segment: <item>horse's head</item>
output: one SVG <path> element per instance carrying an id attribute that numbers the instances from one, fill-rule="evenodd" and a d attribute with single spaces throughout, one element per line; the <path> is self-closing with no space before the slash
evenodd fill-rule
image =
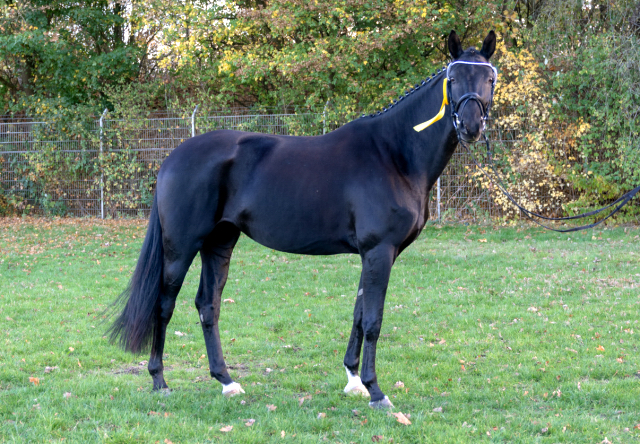
<path id="1" fill-rule="evenodd" d="M 447 70 L 449 102 L 452 108 L 453 119 L 460 138 L 466 142 L 473 142 L 479 140 L 485 127 L 485 122 L 491 105 L 495 83 L 497 79 L 497 71 L 488 61 L 495 51 L 496 39 L 495 31 L 490 31 L 483 43 L 481 50 L 477 50 L 473 47 L 463 51 L 460 41 L 456 33 L 452 31 L 449 36 L 448 46 L 453 60 Z"/>

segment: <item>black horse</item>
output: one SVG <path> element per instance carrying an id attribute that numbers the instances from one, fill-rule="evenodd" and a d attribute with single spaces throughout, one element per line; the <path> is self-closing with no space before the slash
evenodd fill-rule
<path id="1" fill-rule="evenodd" d="M 362 271 L 355 305 L 353 325 L 344 361 L 349 380 L 345 392 L 370 393 L 372 407 L 393 407 L 378 385 L 375 369 L 376 346 L 382 323 L 384 302 L 391 268 L 399 254 L 416 239 L 428 220 L 428 194 L 450 159 L 460 139 L 469 142 L 479 140 L 492 99 L 497 72 L 488 62 L 495 49 L 496 36 L 491 30 L 479 51 L 471 47 L 464 52 L 456 32 L 449 34 L 448 45 L 453 60 L 448 69 L 423 82 L 379 114 L 357 119 L 326 135 L 314 137 L 293 137 L 223 130 L 207 133 L 187 140 L 170 154 L 160 169 L 148 229 L 137 265 L 128 288 L 121 296 L 129 300 L 111 328 L 111 338 L 135 353 L 152 344 L 148 368 L 155 389 L 166 388 L 162 359 L 166 330 L 174 309 L 177 296 L 191 262 L 199 251 L 203 262 L 200 283 L 195 301 L 204 334 L 211 375 L 223 384 L 223 394 L 229 396 L 245 392 L 229 375 L 223 358 L 218 327 L 222 292 L 226 281 L 232 252 L 241 232 L 265 246 L 285 252 L 315 255 L 358 253 L 362 259 Z M 361 378 L 358 374 L 361 350 L 363 354 Z M 429 124 L 416 125 L 438 114 Z M 452 118 L 441 118 L 447 109 Z"/>

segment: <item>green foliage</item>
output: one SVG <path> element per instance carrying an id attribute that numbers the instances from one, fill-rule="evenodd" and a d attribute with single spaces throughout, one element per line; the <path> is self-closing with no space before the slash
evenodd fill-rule
<path id="1" fill-rule="evenodd" d="M 579 205 L 594 205 L 617 197 L 640 183 L 640 160 L 638 138 L 640 134 L 640 35 L 632 19 L 640 14 L 640 5 L 632 1 L 610 2 L 593 2 L 591 7 L 577 7 L 570 2 L 555 1 L 546 6 L 545 13 L 528 36 L 530 47 L 536 48 L 539 59 L 548 74 L 549 96 L 555 105 L 552 111 L 554 120 L 570 127 L 584 127 L 572 148 L 572 166 L 566 177 L 580 193 Z"/>
<path id="2" fill-rule="evenodd" d="M 176 78 L 188 83 L 202 82 L 204 77 L 215 78 L 216 98 L 223 103 L 259 103 L 265 106 L 302 105 L 318 111 L 330 98 L 334 107 L 344 115 L 353 109 L 361 110 L 382 106 L 446 61 L 448 56 L 444 38 L 452 28 L 466 27 L 466 43 L 475 45 L 487 30 L 486 24 L 496 12 L 492 2 L 470 1 L 464 6 L 475 12 L 468 17 L 456 2 L 385 0 L 364 3 L 354 0 L 331 1 L 325 0 L 303 1 L 275 0 L 267 2 L 228 2 L 222 10 L 212 9 L 194 16 L 189 41 L 174 36 L 183 56 L 177 64 Z M 229 20 L 212 28 L 210 17 L 219 15 L 224 11 Z"/>
<path id="3" fill-rule="evenodd" d="M 32 98 L 64 98 L 69 105 L 95 101 L 104 85 L 135 79 L 140 69 L 140 59 L 143 54 L 142 49 L 134 39 L 124 40 L 124 5 L 119 2 L 111 3 L 99 0 L 79 2 L 34 0 L 23 2 L 10 2 L 3 4 L 0 19 L 0 63 L 3 68 L 0 75 L 0 106 L 17 110 L 24 109 Z"/>

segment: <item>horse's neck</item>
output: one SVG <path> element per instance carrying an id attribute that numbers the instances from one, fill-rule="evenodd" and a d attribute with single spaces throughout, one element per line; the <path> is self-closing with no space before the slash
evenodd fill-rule
<path id="1" fill-rule="evenodd" d="M 449 106 L 445 110 L 444 117 L 419 133 L 414 130 L 414 126 L 434 117 L 439 112 L 443 99 L 443 85 L 444 75 L 440 75 L 407 97 L 397 105 L 380 116 L 372 118 L 369 123 L 372 127 L 372 132 L 382 141 L 401 173 L 416 181 L 422 186 L 426 186 L 428 191 L 442 173 L 450 159 L 457 145 L 457 136 L 451 120 Z"/>

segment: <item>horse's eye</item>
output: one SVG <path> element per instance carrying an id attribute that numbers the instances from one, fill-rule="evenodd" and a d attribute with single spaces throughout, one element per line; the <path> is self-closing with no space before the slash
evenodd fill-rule
<path id="1" fill-rule="evenodd" d="M 491 77 L 489 80 L 489 83 L 493 83 L 494 81 Z"/>
<path id="2" fill-rule="evenodd" d="M 455 82 L 455 78 L 451 77 L 449 81 L 451 82 L 449 83 L 454 83 Z"/>

